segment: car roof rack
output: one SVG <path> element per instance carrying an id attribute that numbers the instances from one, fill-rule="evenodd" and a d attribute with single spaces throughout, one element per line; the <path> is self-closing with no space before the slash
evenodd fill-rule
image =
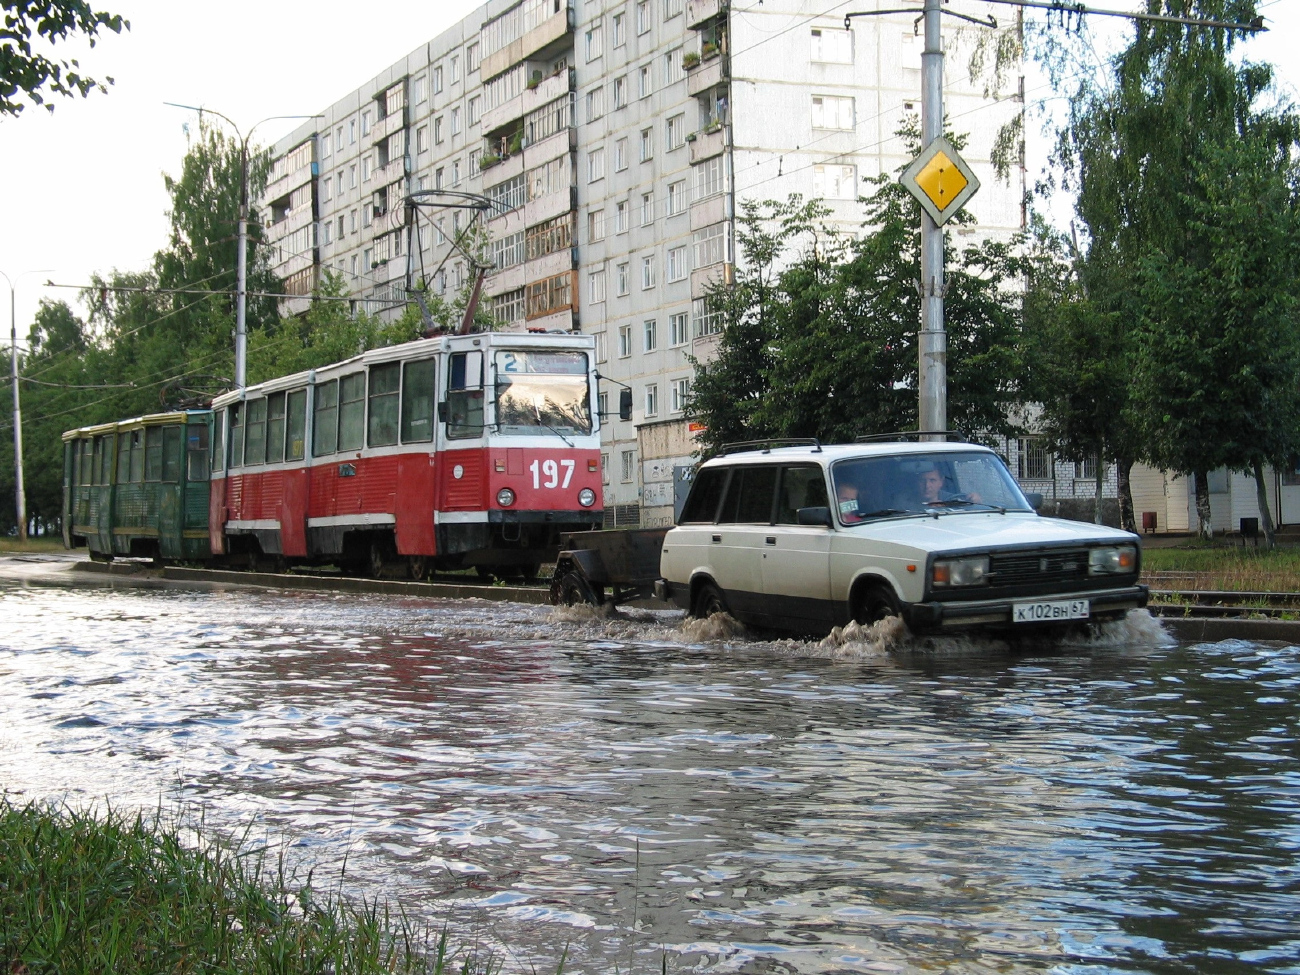
<path id="1" fill-rule="evenodd" d="M 960 431 L 944 431 L 902 431 L 870 435 L 860 436 L 855 439 L 855 443 L 904 442 L 914 441 L 919 442 L 925 437 L 942 437 L 944 442 L 970 443 L 968 436 Z"/>
<path id="2" fill-rule="evenodd" d="M 818 438 L 776 438 L 768 439 L 727 443 L 722 446 L 721 453 L 724 456 L 732 453 L 751 450 L 760 450 L 764 453 L 768 453 L 774 448 L 802 446 L 811 446 L 815 448 L 813 452 L 820 452 L 823 448 Z"/>

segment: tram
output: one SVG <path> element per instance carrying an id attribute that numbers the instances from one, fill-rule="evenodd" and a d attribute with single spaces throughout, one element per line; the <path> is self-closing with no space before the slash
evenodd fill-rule
<path id="1" fill-rule="evenodd" d="M 335 563 L 350 571 L 382 575 L 397 565 L 419 579 L 432 569 L 476 568 L 485 573 L 528 578 L 557 553 L 561 533 L 597 528 L 603 523 L 594 338 L 570 333 L 509 333 L 442 336 L 369 351 L 345 361 L 215 397 L 208 527 L 212 555 Z"/>

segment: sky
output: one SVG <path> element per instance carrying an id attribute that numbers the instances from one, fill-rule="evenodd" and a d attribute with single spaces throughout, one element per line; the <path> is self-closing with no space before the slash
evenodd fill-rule
<path id="1" fill-rule="evenodd" d="M 186 147 L 186 127 L 197 130 L 197 114 L 164 105 L 164 101 L 205 106 L 229 116 L 243 129 L 271 115 L 311 114 L 323 109 L 479 6 L 470 0 L 393 0 L 367 8 L 363 17 L 355 3 L 228 0 L 217 6 L 184 0 L 96 0 L 131 21 L 131 30 L 104 36 L 93 50 L 72 42 L 64 57 L 78 57 L 87 74 L 115 78 L 107 93 L 57 101 L 53 115 L 33 105 L 16 118 L 0 119 L 0 181 L 4 202 L 0 228 L 0 270 L 15 280 L 16 319 L 21 344 L 41 298 L 75 300 L 76 290 L 44 287 L 44 281 L 81 286 L 96 272 L 142 270 L 168 239 L 167 198 L 161 174 L 178 172 Z M 1300 61 L 1287 49 L 1300 40 L 1300 0 L 1263 0 L 1259 6 L 1271 30 L 1246 43 L 1246 56 L 1277 65 L 1282 92 L 1300 103 Z M 273 143 L 299 123 L 281 120 L 258 127 L 255 142 Z M 1043 159 L 1043 139 L 1031 125 L 1030 161 Z M 1093 6 L 1137 10 L 1134 0 L 1089 0 Z M 1059 200 L 1053 212 L 1068 220 L 1068 203 Z M 994 15 L 1005 21 L 1010 8 L 993 7 Z M 843 6 L 838 0 L 824 0 L 826 8 Z"/>

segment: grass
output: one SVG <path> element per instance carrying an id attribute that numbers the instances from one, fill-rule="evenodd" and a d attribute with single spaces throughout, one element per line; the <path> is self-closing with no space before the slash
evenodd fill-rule
<path id="1" fill-rule="evenodd" d="M 1191 543 L 1184 547 L 1145 549 L 1142 556 L 1144 574 L 1154 572 L 1177 573 L 1179 577 L 1172 580 L 1161 579 L 1154 587 L 1206 590 L 1277 592 L 1300 592 L 1300 548 L 1281 547 L 1270 550 L 1262 548 Z"/>
<path id="2" fill-rule="evenodd" d="M 129 975 L 164 972 L 215 975 L 293 975 L 328 972 L 334 975 L 420 975 L 493 973 L 500 967 L 492 956 L 450 952 L 446 932 L 421 931 L 376 903 L 355 905 L 338 896 L 321 898 L 310 882 L 286 876 L 284 862 L 243 843 L 221 843 L 200 835 L 197 844 L 184 840 L 190 833 L 157 817 L 104 815 L 32 804 L 21 806 L 0 799 L 0 970 L 11 975 Z"/>
<path id="3" fill-rule="evenodd" d="M 0 553 L 36 553 L 59 552 L 65 551 L 61 537 L 56 535 L 29 537 L 26 542 L 20 542 L 17 536 L 0 536 Z"/>

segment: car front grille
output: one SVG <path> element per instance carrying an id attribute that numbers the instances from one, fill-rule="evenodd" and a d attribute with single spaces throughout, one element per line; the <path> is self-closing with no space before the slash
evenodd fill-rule
<path id="1" fill-rule="evenodd" d="M 1088 578 L 1089 555 L 1087 549 L 1071 549 L 1030 554 L 1020 554 L 992 555 L 990 563 L 990 585 L 996 587 L 1042 583 L 1077 582 Z"/>

